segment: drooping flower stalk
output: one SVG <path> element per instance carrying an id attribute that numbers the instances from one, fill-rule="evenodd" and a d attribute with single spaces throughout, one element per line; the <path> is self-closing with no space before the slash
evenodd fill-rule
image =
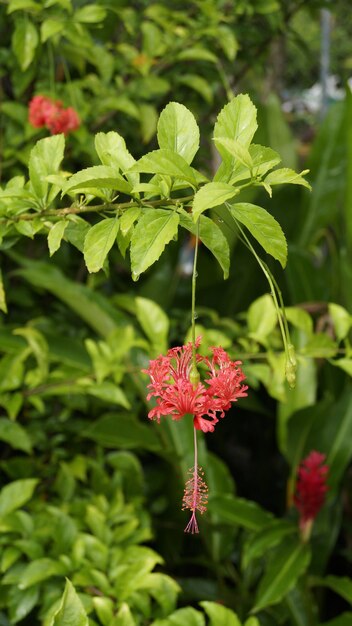
<path id="1" fill-rule="evenodd" d="M 204 472 L 198 465 L 197 430 L 201 430 L 205 433 L 214 431 L 215 426 L 225 413 L 238 398 L 246 397 L 247 386 L 242 384 L 245 378 L 240 361 L 233 361 L 222 347 L 211 347 L 212 357 L 206 357 L 197 353 L 202 337 L 196 337 L 195 324 L 196 317 L 195 306 L 196 296 L 197 260 L 199 233 L 199 224 L 197 230 L 194 257 L 192 283 L 192 342 L 169 349 L 166 355 L 161 355 L 149 363 L 149 367 L 142 371 L 150 376 L 149 392 L 146 399 L 156 398 L 156 405 L 148 413 L 149 418 L 160 423 L 161 417 L 171 416 L 172 420 L 179 420 L 188 415 L 193 415 L 194 441 L 194 465 L 189 471 L 190 477 L 185 484 L 182 509 L 191 511 L 191 518 L 184 532 L 199 533 L 196 512 L 204 513 L 207 506 L 207 486 L 203 478 Z M 197 365 L 202 365 L 202 381 Z"/>

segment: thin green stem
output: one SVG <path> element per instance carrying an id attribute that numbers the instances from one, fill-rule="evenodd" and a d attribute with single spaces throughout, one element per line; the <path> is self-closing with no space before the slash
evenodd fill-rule
<path id="1" fill-rule="evenodd" d="M 49 209 L 24 213 L 14 216 L 7 216 L 4 218 L 0 219 L 0 223 L 24 221 L 29 221 L 36 218 L 59 217 L 84 213 L 108 211 L 116 211 L 125 210 L 132 207 L 142 207 L 144 206 L 153 208 L 161 206 L 166 208 L 169 206 L 177 207 L 180 203 L 185 204 L 192 200 L 194 196 L 193 195 L 181 198 L 173 198 L 144 202 L 140 200 L 136 201 L 131 201 L 120 203 L 110 203 L 88 206 L 74 206 L 58 209 Z"/>
<path id="2" fill-rule="evenodd" d="M 290 340 L 290 336 L 281 293 L 277 286 L 276 282 L 269 269 L 256 252 L 250 241 L 240 224 L 235 220 L 236 224 L 241 235 L 242 240 L 255 257 L 267 280 L 270 288 L 271 293 L 277 313 L 278 322 L 284 346 L 286 358 L 286 377 L 290 386 L 294 386 L 295 382 L 295 374 L 296 362 L 294 352 L 294 348 Z"/>
<path id="3" fill-rule="evenodd" d="M 194 255 L 193 263 L 192 282 L 192 290 L 191 313 L 192 321 L 191 319 L 192 329 L 192 353 L 193 369 L 195 372 L 197 367 L 196 360 L 196 338 L 195 334 L 196 316 L 195 306 L 196 300 L 196 290 L 197 268 L 198 251 L 199 237 L 199 218 L 196 224 L 196 235 Z"/>

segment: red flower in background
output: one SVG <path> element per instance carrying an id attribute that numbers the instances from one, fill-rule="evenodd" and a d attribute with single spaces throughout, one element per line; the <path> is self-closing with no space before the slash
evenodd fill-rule
<path id="1" fill-rule="evenodd" d="M 326 482 L 329 470 L 328 466 L 323 464 L 327 456 L 316 451 L 312 451 L 301 463 L 299 467 L 294 502 L 300 514 L 300 525 L 302 536 L 305 540 L 309 538 L 313 522 L 325 501 L 325 495 L 328 489 Z"/>
<path id="2" fill-rule="evenodd" d="M 62 133 L 66 134 L 77 129 L 80 125 L 80 121 L 78 115 L 75 110 L 71 107 L 65 109 L 60 101 L 54 101 L 45 96 L 39 95 L 34 97 L 33 97 L 29 104 L 29 122 L 36 128 L 46 127 L 50 130 L 51 134 L 55 134 Z"/>
<path id="3" fill-rule="evenodd" d="M 226 352 L 220 347 L 212 348 L 213 355 L 211 359 L 196 354 L 196 362 L 206 364 L 208 378 L 194 385 L 190 382 L 190 375 L 192 367 L 192 342 L 186 345 L 170 349 L 166 356 L 160 355 L 157 359 L 150 361 L 149 368 L 143 371 L 149 375 L 151 382 L 148 386 L 149 392 L 147 400 L 155 397 L 157 402 L 156 407 L 149 411 L 148 417 L 160 422 L 160 417 L 170 415 L 175 420 L 180 420 L 187 414 L 193 414 L 195 428 L 204 432 L 213 432 L 219 417 L 224 417 L 225 413 L 238 398 L 247 396 L 247 386 L 241 384 L 246 377 L 240 367 L 241 361 L 232 361 Z M 200 345 L 201 339 L 199 336 L 196 341 L 196 348 Z"/>

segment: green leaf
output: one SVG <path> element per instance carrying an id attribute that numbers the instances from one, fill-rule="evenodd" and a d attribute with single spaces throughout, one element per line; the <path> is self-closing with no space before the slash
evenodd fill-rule
<path id="1" fill-rule="evenodd" d="M 135 160 L 128 150 L 124 139 L 116 131 L 111 131 L 107 133 L 100 132 L 95 137 L 95 148 L 100 159 L 103 165 L 118 169 L 124 172 L 134 165 Z M 139 174 L 127 174 L 128 180 L 134 185 L 139 182 Z"/>
<path id="2" fill-rule="evenodd" d="M 221 145 L 228 153 L 234 157 L 235 161 L 238 161 L 247 168 L 251 169 L 253 165 L 252 159 L 248 149 L 242 145 L 239 141 L 233 139 L 225 138 L 218 137 L 216 141 L 217 145 Z"/>
<path id="3" fill-rule="evenodd" d="M 137 319 L 151 344 L 156 355 L 166 352 L 168 344 L 169 320 L 164 311 L 154 301 L 141 297 L 137 297 L 135 301 L 136 303 L 136 313 Z"/>
<path id="4" fill-rule="evenodd" d="M 63 133 L 50 137 L 45 138 L 37 142 L 37 143 L 31 151 L 28 165 L 29 169 L 30 182 L 34 192 L 38 199 L 45 201 L 47 192 L 50 184 L 46 181 L 46 177 L 57 173 L 64 155 L 65 139 Z"/>
<path id="5" fill-rule="evenodd" d="M 101 269 L 110 250 L 115 243 L 117 234 L 119 229 L 119 222 L 117 218 L 106 218 L 90 228 L 85 238 L 84 245 L 84 258 L 87 268 L 90 273 L 97 272 Z"/>
<path id="6" fill-rule="evenodd" d="M 218 603 L 206 601 L 203 601 L 199 603 L 206 613 L 210 620 L 209 626 L 242 626 L 241 622 L 237 616 L 233 611 Z"/>
<path id="7" fill-rule="evenodd" d="M 93 599 L 93 605 L 96 612 L 100 621 L 102 622 L 103 626 L 110 626 L 113 621 L 113 614 L 114 604 L 111 598 L 105 597 L 99 597 L 95 596 Z"/>
<path id="8" fill-rule="evenodd" d="M 200 60 L 201 61 L 208 61 L 216 64 L 218 61 L 217 56 L 209 50 L 205 48 L 198 46 L 194 46 L 192 47 L 187 47 L 183 50 L 177 55 L 177 60 L 196 61 Z"/>
<path id="9" fill-rule="evenodd" d="M 261 529 L 272 521 L 273 517 L 270 513 L 264 510 L 257 504 L 244 499 L 235 497 L 229 494 L 210 497 L 209 503 L 209 511 L 215 513 L 219 519 L 221 523 L 238 525 L 248 529 L 257 531 Z"/>
<path id="10" fill-rule="evenodd" d="M 100 399 L 108 403 L 115 404 L 122 406 L 127 409 L 131 408 L 130 404 L 124 392 L 115 383 L 108 381 L 103 381 L 105 382 L 95 383 L 86 387 L 82 387 L 88 394 Z"/>
<path id="11" fill-rule="evenodd" d="M 45 289 L 52 293 L 61 300 L 92 328 L 102 336 L 107 336 L 116 329 L 116 322 L 114 318 L 113 310 L 106 306 L 106 302 L 101 300 L 92 290 L 65 277 L 58 268 L 48 264 L 40 262 L 29 261 L 26 259 L 22 264 L 25 269 L 18 270 L 18 274 L 22 276 L 33 285 L 42 289 Z"/>
<path id="12" fill-rule="evenodd" d="M 267 568 L 258 588 L 254 607 L 251 611 L 256 612 L 266 607 L 280 602 L 285 595 L 290 591 L 297 581 L 300 576 L 306 571 L 310 560 L 310 551 L 308 546 L 297 540 L 288 540 L 281 545 L 272 556 L 268 564 Z"/>
<path id="13" fill-rule="evenodd" d="M 20 66 L 22 71 L 27 70 L 34 58 L 35 52 L 39 42 L 39 37 L 38 32 L 33 22 L 28 19 L 16 19 L 15 29 L 12 38 L 12 48 Z"/>
<path id="14" fill-rule="evenodd" d="M 30 563 L 23 569 L 18 587 L 23 590 L 24 590 L 36 584 L 53 576 L 62 576 L 65 572 L 65 567 L 60 561 L 47 558 L 42 558 L 33 561 Z"/>
<path id="15" fill-rule="evenodd" d="M 32 444 L 30 439 L 25 429 L 15 422 L 9 420 L 5 418 L 0 418 L 0 440 L 4 441 L 13 447 L 13 448 L 21 450 L 28 453 L 32 452 Z"/>
<path id="16" fill-rule="evenodd" d="M 352 376 L 352 359 L 350 358 L 345 358 L 343 357 L 338 359 L 329 361 L 333 366 L 338 367 L 348 374 L 350 376 Z"/>
<path id="17" fill-rule="evenodd" d="M 170 615 L 165 619 L 158 619 L 152 622 L 151 626 L 205 626 L 205 622 L 204 615 L 198 611 L 190 607 L 184 607 L 186 608 L 179 609 Z"/>
<path id="18" fill-rule="evenodd" d="M 133 278 L 137 280 L 140 274 L 150 267 L 154 262 L 158 260 L 166 245 L 177 235 L 179 222 L 179 216 L 175 211 L 160 209 L 148 209 L 138 222 L 134 230 L 131 241 L 131 265 Z"/>
<path id="19" fill-rule="evenodd" d="M 141 209 L 138 207 L 131 207 L 124 211 L 120 219 L 120 229 L 123 236 L 126 236 L 136 220 L 138 219 L 141 213 Z"/>
<path id="20" fill-rule="evenodd" d="M 60 248 L 61 242 L 65 232 L 65 230 L 69 223 L 67 220 L 62 219 L 54 224 L 51 228 L 48 235 L 48 244 L 50 255 L 51 256 Z"/>
<path id="21" fill-rule="evenodd" d="M 0 272 L 0 310 L 4 312 L 4 313 L 8 313 L 7 312 L 6 295 L 5 292 L 2 275 L 1 269 Z"/>
<path id="22" fill-rule="evenodd" d="M 242 94 L 237 96 L 220 111 L 214 129 L 214 138 L 215 144 L 224 161 L 230 164 L 234 164 L 235 160 L 217 139 L 221 139 L 225 138 L 236 141 L 241 144 L 244 148 L 248 148 L 257 128 L 257 120 L 256 122 L 257 113 L 256 108 L 247 94 Z"/>
<path id="23" fill-rule="evenodd" d="M 192 186 L 196 187 L 197 183 L 193 169 L 190 166 L 184 158 L 170 149 L 164 149 L 155 150 L 146 154 L 133 165 L 129 170 L 129 172 L 141 172 L 153 174 L 162 174 L 177 178 L 189 182 Z"/>
<path id="24" fill-rule="evenodd" d="M 130 609 L 127 603 L 123 602 L 122 603 L 114 619 L 107 626 L 136 626 L 136 623 L 134 619 Z"/>
<path id="25" fill-rule="evenodd" d="M 290 524 L 283 520 L 276 520 L 271 522 L 271 524 L 261 530 L 253 536 L 250 537 L 246 543 L 244 548 L 242 560 L 242 569 L 246 570 L 251 561 L 256 558 L 260 558 L 268 552 L 268 550 L 274 547 L 290 534 L 297 533 L 297 529 L 296 525 Z"/>
<path id="26" fill-rule="evenodd" d="M 65 27 L 65 23 L 63 20 L 59 20 L 54 18 L 47 18 L 42 22 L 41 27 L 41 42 L 44 43 L 56 35 L 63 31 Z"/>
<path id="27" fill-rule="evenodd" d="M 196 74 L 190 74 L 181 74 L 177 75 L 177 83 L 185 85 L 202 96 L 205 101 L 210 104 L 213 102 L 213 92 L 211 84 L 204 78 Z"/>
<path id="28" fill-rule="evenodd" d="M 311 190 L 310 184 L 302 177 L 310 170 L 305 170 L 298 174 L 293 170 L 289 168 L 280 168 L 268 174 L 265 179 L 265 183 L 270 185 L 289 184 L 294 184 L 301 185 Z"/>
<path id="29" fill-rule="evenodd" d="M 265 342 L 267 336 L 272 333 L 277 323 L 277 312 L 272 298 L 270 294 L 265 294 L 254 301 L 250 306 L 247 313 L 248 327 L 250 336 L 260 342 Z"/>
<path id="30" fill-rule="evenodd" d="M 51 626 L 88 626 L 89 622 L 83 606 L 71 582 L 67 578 L 65 589 L 62 597 L 60 606 L 58 610 L 55 614 Z"/>
<path id="31" fill-rule="evenodd" d="M 175 609 L 177 597 L 178 594 L 181 590 L 178 584 L 170 577 L 162 573 L 155 573 L 145 574 L 145 579 L 141 588 L 148 591 L 149 593 L 161 607 L 165 616 Z"/>
<path id="32" fill-rule="evenodd" d="M 340 341 L 345 338 L 348 334 L 352 324 L 352 317 L 346 309 L 339 305 L 334 303 L 329 303 L 328 308 L 329 314 L 333 321 L 334 326 L 337 339 Z"/>
<path id="33" fill-rule="evenodd" d="M 283 268 L 286 266 L 287 256 L 287 243 L 283 232 L 278 222 L 263 208 L 249 203 L 237 203 L 228 207 L 233 217 L 244 225 L 249 230 L 251 234 L 265 250 L 269 254 L 279 261 Z"/>
<path id="34" fill-rule="evenodd" d="M 340 577 L 329 575 L 324 578 L 314 579 L 314 586 L 318 585 L 328 587 L 345 599 L 349 604 L 352 604 L 352 580 L 347 577 Z"/>
<path id="35" fill-rule="evenodd" d="M 87 168 L 78 172 L 69 178 L 63 189 L 62 193 L 63 195 L 74 191 L 89 189 L 89 188 L 106 189 L 113 189 L 128 194 L 132 187 L 130 183 L 121 176 L 115 168 L 107 166 L 101 165 Z"/>
<path id="36" fill-rule="evenodd" d="M 74 20 L 83 23 L 95 23 L 100 22 L 104 20 L 106 16 L 106 10 L 102 7 L 96 4 L 91 4 L 78 9 L 74 14 Z"/>
<path id="37" fill-rule="evenodd" d="M 39 587 L 33 587 L 24 591 L 12 586 L 9 596 L 8 606 L 9 610 L 9 615 L 12 625 L 16 624 L 27 616 L 38 602 L 39 594 Z"/>
<path id="38" fill-rule="evenodd" d="M 258 144 L 252 144 L 249 148 L 249 153 L 253 162 L 253 176 L 260 176 L 264 175 L 268 171 L 280 163 L 281 159 L 279 154 L 274 150 L 268 147 L 262 146 Z"/>
<path id="39" fill-rule="evenodd" d="M 229 275 L 230 261 L 230 251 L 228 242 L 220 227 L 211 219 L 203 215 L 201 215 L 199 219 L 199 236 L 202 244 L 210 250 L 219 263 L 223 271 L 224 279 L 227 279 Z M 196 225 L 189 214 L 185 211 L 181 211 L 180 224 L 190 232 L 195 235 L 197 230 Z"/>
<path id="40" fill-rule="evenodd" d="M 18 10 L 35 11 L 40 11 L 42 7 L 41 6 L 41 5 L 33 0 L 9 0 L 8 8 L 7 10 L 7 14 L 10 14 Z"/>
<path id="41" fill-rule="evenodd" d="M 130 449 L 138 448 L 155 451 L 160 450 L 159 440 L 152 425 L 146 421 L 146 423 L 139 422 L 129 414 L 123 413 L 118 413 L 114 414 L 109 414 L 99 419 L 83 432 L 84 436 L 94 440 L 103 446 L 112 448 L 119 447 Z"/>
<path id="42" fill-rule="evenodd" d="M 192 212 L 194 221 L 197 221 L 199 215 L 205 211 L 206 209 L 221 205 L 227 200 L 232 198 L 239 193 L 239 190 L 228 184 L 219 182 L 211 182 L 206 184 L 198 190 L 194 197 Z"/>
<path id="43" fill-rule="evenodd" d="M 184 106 L 176 102 L 170 102 L 163 110 L 160 115 L 157 128 L 157 132 L 158 142 L 161 149 L 168 149 L 180 155 L 189 164 L 190 164 L 199 148 L 199 129 L 193 114 Z"/>
<path id="44" fill-rule="evenodd" d="M 0 490 L 0 517 L 4 517 L 22 506 L 31 498 L 38 481 L 37 479 L 21 479 L 8 484 Z"/>

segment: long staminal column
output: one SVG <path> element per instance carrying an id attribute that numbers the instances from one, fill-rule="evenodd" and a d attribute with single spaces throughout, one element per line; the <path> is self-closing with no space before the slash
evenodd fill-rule
<path id="1" fill-rule="evenodd" d="M 201 467 L 198 466 L 197 439 L 197 433 L 194 427 L 194 467 L 189 470 L 190 477 L 185 486 L 182 506 L 182 510 L 189 509 L 192 513 L 191 517 L 185 529 L 185 532 L 194 534 L 199 532 L 199 530 L 196 515 L 196 511 L 198 511 L 202 514 L 206 511 L 208 499 L 208 488 L 203 479 L 204 473 Z"/>

